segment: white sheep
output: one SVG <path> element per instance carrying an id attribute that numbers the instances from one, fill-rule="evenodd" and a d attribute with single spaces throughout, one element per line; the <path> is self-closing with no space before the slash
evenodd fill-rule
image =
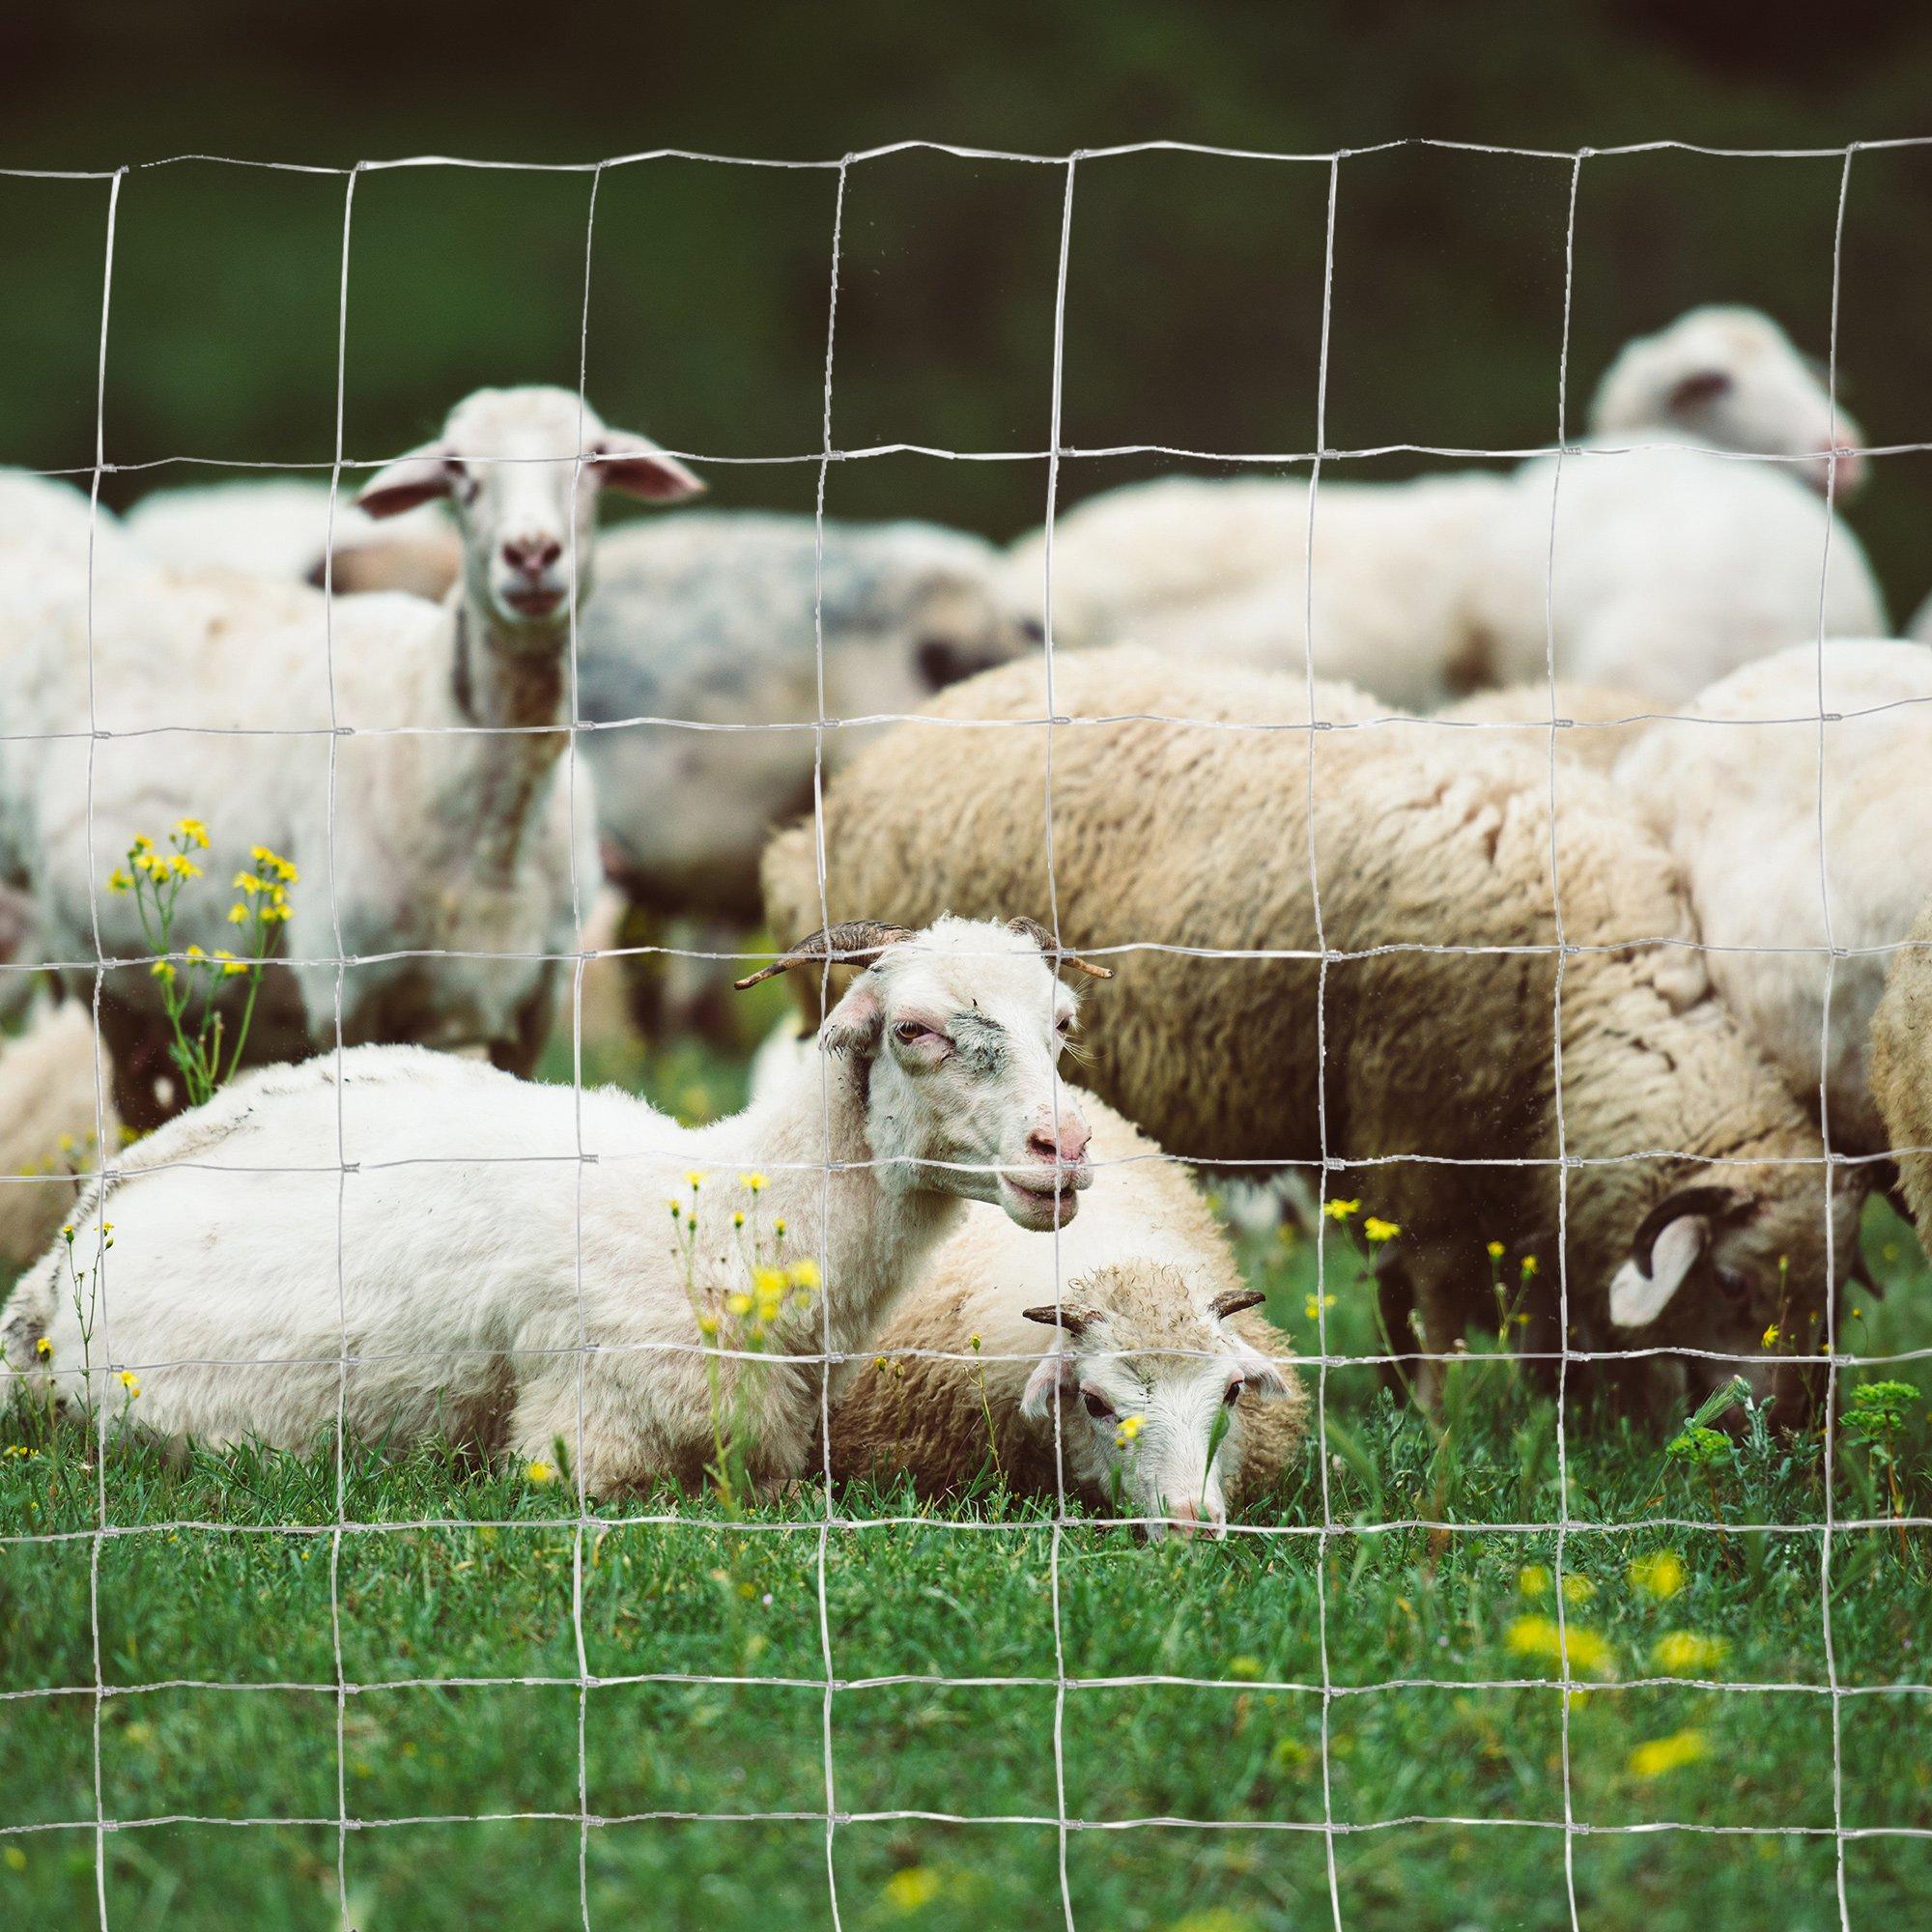
<path id="1" fill-rule="evenodd" d="M 288 582 L 325 583 L 341 593 L 394 589 L 440 600 L 456 581 L 462 566 L 462 543 L 456 526 L 440 504 L 428 504 L 380 522 L 355 504 L 353 478 L 332 493 L 327 480 L 280 476 L 157 490 L 138 500 L 123 519 L 127 534 L 157 563 L 176 569 L 223 569 Z"/>
<path id="2" fill-rule="evenodd" d="M 1871 1087 L 1885 1125 L 1885 1149 L 1898 1168 L 1898 1197 L 1917 1228 L 1921 1242 L 1932 1252 L 1932 899 L 1928 902 L 1892 959 L 1871 1031 Z"/>
<path id="3" fill-rule="evenodd" d="M 1795 646 L 1744 668 L 1700 694 L 1683 719 L 1659 722 L 1617 762 L 1614 779 L 1669 846 L 1684 875 L 1715 984 L 1798 1096 L 1815 1115 L 1824 1087 L 1833 1147 L 1857 1153 L 1877 1153 L 1888 1142 L 1869 1078 L 1869 1036 L 1890 957 L 1932 895 L 1932 852 L 1902 832 L 1932 821 L 1932 649 L 1907 641 L 1837 640 Z"/>
<path id="4" fill-rule="evenodd" d="M 965 1199 L 997 1201 L 1016 1223 L 1041 1233 L 1072 1218 L 1087 1181 L 1087 1129 L 1055 1066 L 1076 1008 L 1027 928 L 946 920 L 920 933 L 865 923 L 812 935 L 770 969 L 817 964 L 832 951 L 867 967 L 825 1022 L 819 1056 L 735 1118 L 688 1130 L 616 1089 L 580 1094 L 416 1048 L 368 1048 L 246 1076 L 135 1147 L 18 1291 L 4 1320 L 5 1351 L 38 1400 L 100 1406 L 165 1439 L 307 1448 L 341 1416 L 352 1435 L 400 1447 L 438 1432 L 533 1461 L 561 1441 L 590 1492 L 699 1476 L 716 1450 L 717 1380 L 756 1481 L 803 1472 L 818 1422 L 817 1363 L 864 1346 L 895 1293 L 954 1224 Z M 765 1294 L 758 1264 L 780 1270 L 754 1363 L 745 1296 Z"/>
<path id="5" fill-rule="evenodd" d="M 1908 627 L 1908 635 L 1915 640 L 1932 644 L 1932 597 L 1928 597 L 1920 607 Z"/>
<path id="6" fill-rule="evenodd" d="M 1604 440 L 1641 440 L 1654 429 L 1670 429 L 1713 449 L 1791 457 L 1791 469 L 1817 491 L 1842 501 L 1863 486 L 1867 471 L 1861 428 L 1827 387 L 1828 370 L 1799 352 L 1784 330 L 1765 313 L 1746 306 L 1712 304 L 1692 309 L 1654 334 L 1634 339 L 1621 350 L 1601 380 L 1590 406 L 1589 432 Z"/>
<path id="7" fill-rule="evenodd" d="M 1637 688 L 1655 701 L 1676 702 L 1738 664 L 1808 635 L 1864 635 L 1886 628 L 1883 601 L 1858 540 L 1807 485 L 1816 464 L 1752 462 L 1748 456 L 1813 458 L 1828 440 L 1830 400 L 1771 322 L 1747 327 L 1736 312 L 1701 312 L 1626 351 L 1605 393 L 1619 432 L 1598 420 L 1580 448 L 1561 458 L 1535 458 L 1507 476 L 1482 470 L 1392 484 L 1355 484 L 1335 465 L 1322 473 L 1312 518 L 1305 479 L 1168 477 L 1091 497 L 1057 520 L 1051 554 L 1055 639 L 1075 646 L 1128 640 L 1182 656 L 1297 671 L 1311 654 L 1318 676 L 1355 681 L 1389 705 L 1425 712 L 1471 690 L 1546 675 L 1551 639 L 1559 679 Z M 1015 596 L 1044 610 L 1046 550 L 1043 531 L 1014 547 Z M 1689 387 L 1690 349 L 1716 355 L 1729 343 L 1733 358 L 1719 369 L 1698 364 L 1704 385 L 1723 375 L 1726 398 Z M 1858 459 L 1838 454 L 1841 482 Z"/>
<path id="8" fill-rule="evenodd" d="M 0 620 L 18 671 L 0 698 L 0 722 L 14 737 L 0 782 L 10 833 L 42 913 L 43 956 L 65 962 L 76 990 L 92 1000 L 98 956 L 131 961 L 155 951 L 133 895 L 100 890 L 137 832 L 156 836 L 181 817 L 210 820 L 213 850 L 195 859 L 213 876 L 184 891 L 170 945 L 214 951 L 232 938 L 224 882 L 258 842 L 296 864 L 284 957 L 259 1008 L 250 1052 L 266 1060 L 330 1045 L 342 1039 L 486 1047 L 499 1064 L 527 1070 L 547 1034 L 556 994 L 557 955 L 575 951 L 574 904 L 595 895 L 594 814 L 580 760 L 569 759 L 571 592 L 586 589 L 600 486 L 665 502 L 695 493 L 696 479 L 642 438 L 609 430 L 567 390 L 482 390 L 453 410 L 443 436 L 378 472 L 356 498 L 378 520 L 448 496 L 465 537 L 464 579 L 442 606 L 397 593 L 332 601 L 306 586 L 156 567 L 124 543 L 112 568 L 65 572 L 63 592 L 18 626 Z M 108 968 L 99 998 L 124 1119 L 148 1126 L 180 1102 L 167 1078 L 158 987 L 142 966 Z"/>
<path id="9" fill-rule="evenodd" d="M 1203 1527 L 1224 1536 L 1228 1512 L 1270 1488 L 1300 1444 L 1307 1407 L 1286 1340 L 1253 1310 L 1264 1297 L 1243 1280 L 1227 1238 L 1184 1169 L 1104 1103 L 1084 1093 L 1075 1097 L 1093 1134 L 1088 1155 L 1094 1175 L 1078 1221 L 1050 1242 L 1027 1238 L 989 1208 L 974 1205 L 905 1293 L 866 1360 L 845 1365 L 835 1378 L 830 1464 L 835 1477 L 910 1478 L 923 1495 L 939 1494 L 967 1483 L 993 1460 L 1013 1490 L 1055 1494 L 1062 1466 L 1055 1459 L 1056 1409 L 1066 1488 L 1104 1511 L 1144 1520 L 1150 1536 Z M 1035 1323 L 1059 1330 L 1048 1347 Z"/>
<path id="10" fill-rule="evenodd" d="M 1431 1358 L 1452 1356 L 1471 1321 L 1496 1331 L 1486 1243 L 1542 1257 L 1525 1333 L 1537 1352 L 1701 1350 L 1673 1371 L 1703 1383 L 1744 1372 L 1794 1420 L 1817 1387 L 1803 1359 L 1762 1342 L 1767 1326 L 1802 1337 L 1831 1290 L 1824 1151 L 1814 1125 L 1709 981 L 1677 867 L 1609 780 L 1571 763 L 1553 785 L 1548 743 L 1422 722 L 1362 723 L 1360 693 L 1174 662 L 1126 648 L 1069 654 L 1057 670 L 1050 799 L 1043 734 L 1001 723 L 1037 715 L 1031 668 L 1009 667 L 959 685 L 868 750 L 829 790 L 821 822 L 832 916 L 867 897 L 969 914 L 1052 895 L 1066 944 L 1117 950 L 1118 982 L 1095 1008 L 1082 1077 L 1182 1157 L 1248 1166 L 1347 1162 L 1330 1184 L 1404 1229 L 1378 1277 L 1390 1335 L 1422 1334 Z M 821 899 L 813 828 L 781 834 L 765 861 L 768 911 L 780 928 Z M 1837 1186 L 1830 1219 L 1840 1267 L 1855 1251 L 1859 1186 Z M 1562 1230 L 1570 1336 L 1561 1333 L 1550 1246 Z M 1443 1373 L 1434 1358 L 1415 1371 L 1426 1399 Z M 1307 717 L 1347 728 L 1258 728 Z M 1650 1381 L 1647 1357 L 1612 1378 Z"/>

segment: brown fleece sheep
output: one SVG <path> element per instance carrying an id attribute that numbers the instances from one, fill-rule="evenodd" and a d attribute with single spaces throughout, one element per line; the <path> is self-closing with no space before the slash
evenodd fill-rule
<path id="1" fill-rule="evenodd" d="M 1170 1522 L 1225 1532 L 1226 1514 L 1267 1490 L 1301 1446 L 1307 1406 L 1286 1338 L 1247 1306 L 1260 1298 L 1242 1278 L 1226 1236 L 1184 1169 L 1112 1109 L 1081 1093 L 1094 1176 L 1079 1215 L 1054 1241 L 1009 1239 L 1005 1216 L 975 1207 L 904 1293 L 868 1360 L 843 1371 L 831 1419 L 831 1467 L 838 1477 L 908 1475 L 923 1495 L 940 1494 L 972 1479 L 990 1459 L 1015 1491 L 1057 1493 L 1054 1388 L 1057 1382 L 1065 1489 L 1104 1511 L 1142 1520 L 1155 1536 Z M 1210 1464 L 1207 1454 L 1231 1390 L 1233 1410 Z M 1056 1300 L 1063 1319 L 1052 1340 L 1036 1323 L 1053 1328 Z"/>
<path id="2" fill-rule="evenodd" d="M 1932 1252 L 1932 905 L 1927 906 L 1893 957 L 1871 1029 L 1871 1087 L 1885 1125 L 1888 1144 L 1899 1168 L 1900 1189 L 1922 1240 Z"/>
<path id="3" fill-rule="evenodd" d="M 1308 727 L 1306 685 L 1257 673 L 1238 680 L 1126 648 L 1057 659 L 1054 728 L 966 722 L 1038 718 L 1039 668 L 1014 666 L 961 684 L 870 749 L 830 788 L 825 816 L 831 916 L 1057 913 L 1062 940 L 1091 956 L 1116 949 L 1117 982 L 1093 1006 L 1088 1082 L 1184 1158 L 1251 1165 L 1331 1160 L 1347 1171 L 1332 1188 L 1363 1196 L 1405 1230 L 1381 1277 L 1385 1315 L 1400 1349 L 1414 1325 L 1430 1354 L 1453 1353 L 1471 1321 L 1495 1324 L 1486 1242 L 1541 1257 L 1523 1342 L 1542 1354 L 1559 1348 L 1558 1227 L 1564 1227 L 1571 1347 L 1587 1351 L 1700 1350 L 1735 1359 L 1686 1358 L 1682 1373 L 1701 1386 L 1744 1368 L 1793 1415 L 1816 1379 L 1781 1351 L 1823 1323 L 1827 1185 L 1817 1131 L 1710 989 L 1672 862 L 1605 781 L 1510 733 L 1478 733 L 1406 722 L 1354 725 L 1368 702 L 1349 688 L 1314 687 L 1316 714 L 1346 728 Z M 765 866 L 768 916 L 781 935 L 820 923 L 810 826 L 776 838 Z M 1833 1206 L 1838 1255 L 1851 1255 L 1858 1203 L 1842 1188 Z M 1050 741 L 1053 881 L 1046 861 Z M 1416 1376 L 1427 1399 L 1439 1378 L 1427 1361 Z M 1552 855 L 1561 888 L 1561 980 Z"/>
<path id="4" fill-rule="evenodd" d="M 1554 714 L 1558 721 L 1555 743 L 1558 755 L 1592 770 L 1607 773 L 1626 749 L 1648 730 L 1650 718 L 1659 708 L 1654 699 L 1615 687 L 1559 682 L 1554 687 Z M 1514 740 L 1548 748 L 1552 695 L 1548 682 L 1532 682 L 1480 692 L 1443 708 L 1435 717 L 1465 724 L 1507 725 Z"/>

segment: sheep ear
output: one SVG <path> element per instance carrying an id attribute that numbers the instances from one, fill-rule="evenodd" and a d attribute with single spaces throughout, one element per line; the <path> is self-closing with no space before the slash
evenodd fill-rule
<path id="1" fill-rule="evenodd" d="M 381 469 L 357 493 L 353 502 L 367 515 L 378 520 L 396 515 L 451 493 L 452 480 L 447 462 L 452 453 L 446 440 L 439 440 L 417 447 Z"/>
<path id="2" fill-rule="evenodd" d="M 821 1047 L 826 1053 L 868 1058 L 876 1052 L 882 1032 L 883 1007 L 878 991 L 868 975 L 862 975 L 828 1015 L 818 1033 Z"/>
<path id="3" fill-rule="evenodd" d="M 1609 1310 L 1612 1322 L 1621 1327 L 1641 1327 L 1657 1320 L 1674 1296 L 1710 1241 L 1710 1222 L 1700 1214 L 1685 1213 L 1666 1223 L 1651 1243 L 1647 1271 L 1635 1256 L 1626 1262 L 1610 1283 Z"/>
<path id="4" fill-rule="evenodd" d="M 615 430 L 601 435 L 588 452 L 597 485 L 644 500 L 663 503 L 683 500 L 704 493 L 706 486 L 692 470 L 643 437 Z"/>
<path id="5" fill-rule="evenodd" d="M 1691 373 L 1678 380 L 1671 387 L 1668 396 L 1667 407 L 1672 413 L 1684 413 L 1703 408 L 1726 395 L 1733 387 L 1732 378 L 1727 372 L 1718 369 L 1708 369 Z"/>
<path id="6" fill-rule="evenodd" d="M 1260 1397 L 1272 1398 L 1287 1395 L 1290 1385 L 1282 1364 L 1242 1341 L 1236 1349 L 1236 1360 L 1247 1390 Z"/>
<path id="7" fill-rule="evenodd" d="M 1029 1378 L 1022 1395 L 1020 1408 L 1022 1415 L 1035 1421 L 1051 1415 L 1054 1391 L 1056 1387 L 1069 1400 L 1078 1393 L 1078 1379 L 1070 1357 L 1063 1351 L 1057 1350 L 1043 1356 Z"/>

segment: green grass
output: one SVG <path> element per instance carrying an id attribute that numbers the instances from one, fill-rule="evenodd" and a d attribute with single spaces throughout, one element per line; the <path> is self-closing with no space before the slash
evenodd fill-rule
<path id="1" fill-rule="evenodd" d="M 1063 1924 L 1055 1734 L 1068 1817 L 1131 1826 L 1068 1833 L 1065 1881 L 1080 1926 L 1254 1932 L 1331 1923 L 1324 1816 L 1340 1824 L 1331 1877 L 1345 1926 L 1529 1928 L 1588 1928 L 1836 1927 L 1833 1744 L 1842 1761 L 1842 1824 L 1855 1833 L 1932 1828 L 1931 1698 L 1900 1687 L 1932 1680 L 1932 1544 L 1921 1530 L 1838 1529 L 1831 1538 L 1829 1659 L 1822 1590 L 1827 1491 L 1817 1437 L 1742 1446 L 1707 1476 L 1668 1464 L 1650 1434 L 1576 1415 L 1565 1435 L 1571 1532 L 1560 1545 L 1580 1692 L 1568 1704 L 1521 1620 L 1551 1617 L 1562 1497 L 1555 1411 L 1505 1361 L 1478 1354 L 1453 1373 L 1443 1435 L 1389 1397 L 1371 1368 L 1327 1376 L 1328 1539 L 1318 1443 L 1248 1520 L 1298 1533 L 1151 1546 L 1074 1517 L 1056 1545 L 1050 1511 L 991 1487 L 942 1510 L 862 1485 L 827 1496 L 818 1483 L 735 1518 L 709 1499 L 665 1495 L 598 1506 L 580 1529 L 571 1490 L 425 1451 L 405 1463 L 349 1456 L 339 1542 L 333 1455 L 166 1458 L 116 1444 L 104 1473 L 109 1537 L 96 1539 L 100 1474 L 84 1433 L 0 1425 L 0 1691 L 67 1691 L 0 1703 L 0 1826 L 57 1826 L 0 1838 L 0 1924 L 97 1922 L 95 1612 L 98 1607 L 99 1805 L 122 1829 L 100 1840 L 109 1923 L 118 1928 L 337 1927 L 339 1812 L 349 1922 L 367 1931 L 581 1927 L 580 1882 L 592 1926 L 827 1926 L 825 1643 L 832 1664 L 833 1872 L 846 1927 L 1013 1928 Z M 1932 1921 L 1932 1838 L 1855 1834 L 1844 1842 L 1844 1890 L 1854 1926 Z M 1891 1293 L 1853 1325 L 1850 1346 L 1871 1354 L 1932 1345 L 1932 1283 L 1912 1236 L 1876 1210 L 1868 1239 Z M 1277 1321 L 1312 1349 L 1308 1242 L 1248 1240 L 1243 1259 Z M 655 1096 L 692 1115 L 738 1103 L 742 1060 L 688 1048 L 650 1065 Z M 1366 1355 L 1378 1345 L 1350 1249 L 1330 1244 L 1330 1348 Z M 1833 1520 L 1885 1518 L 1889 1497 L 1864 1450 L 1839 1443 Z M 1904 1509 L 1932 1516 L 1932 1447 L 1921 1399 L 1904 1438 Z M 1667 1550 L 1681 1559 L 1683 1587 L 1663 1601 L 1632 1581 L 1630 1564 Z M 1690 1682 L 1671 1678 L 1657 1646 L 1675 1632 L 1711 1641 Z M 1731 1833 L 1581 1831 L 1565 1860 L 1565 1743 L 1570 1815 L 1580 1828 L 1690 1824 Z M 1687 1761 L 1654 1770 L 1640 1747 L 1688 1736 Z"/>

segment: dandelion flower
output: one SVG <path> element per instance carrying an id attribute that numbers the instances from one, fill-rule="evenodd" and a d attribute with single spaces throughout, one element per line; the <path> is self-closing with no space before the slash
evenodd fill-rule
<path id="1" fill-rule="evenodd" d="M 541 1486 L 549 1484 L 555 1479 L 556 1471 L 549 1462 L 540 1459 L 529 1462 L 526 1471 L 527 1480 L 533 1485 Z"/>
<path id="2" fill-rule="evenodd" d="M 1638 1745 L 1630 1754 L 1629 1769 L 1634 1776 L 1643 1778 L 1653 1778 L 1696 1762 L 1707 1754 L 1706 1739 L 1701 1731 L 1687 1729 Z"/>
<path id="3" fill-rule="evenodd" d="M 1527 1278 L 1536 1275 L 1539 1270 L 1538 1261 L 1534 1253 L 1523 1256 L 1520 1264 L 1521 1273 Z"/>
<path id="4" fill-rule="evenodd" d="M 116 1378 L 127 1392 L 130 1401 L 140 1395 L 140 1384 L 132 1370 L 124 1370 L 119 1372 Z"/>
<path id="5" fill-rule="evenodd" d="M 754 1194 L 762 1192 L 768 1184 L 767 1177 L 763 1173 L 753 1172 L 739 1175 L 739 1182 L 742 1187 Z"/>
<path id="6" fill-rule="evenodd" d="M 808 1291 L 815 1291 L 822 1286 L 822 1274 L 815 1261 L 807 1256 L 791 1265 L 788 1271 L 790 1284 L 794 1287 Z"/>
<path id="7" fill-rule="evenodd" d="M 1492 1261 L 1500 1260 L 1505 1252 L 1505 1245 L 1500 1239 L 1492 1239 L 1487 1245 L 1487 1253 Z"/>
<path id="8" fill-rule="evenodd" d="M 697 1171 L 688 1171 L 684 1178 L 687 1184 L 694 1193 L 698 1192 L 701 1186 L 702 1175 Z"/>
<path id="9" fill-rule="evenodd" d="M 49 1336 L 43 1335 L 37 1339 L 35 1346 L 37 1355 L 43 1360 L 50 1359 L 54 1352 L 54 1347 Z"/>
<path id="10" fill-rule="evenodd" d="M 1142 1431 L 1145 1422 L 1140 1415 L 1130 1414 L 1120 1418 L 1116 1432 L 1116 1446 L 1124 1449 L 1134 1442 Z"/>
<path id="11" fill-rule="evenodd" d="M 1548 1595 L 1551 1585 L 1551 1574 L 1548 1567 L 1541 1564 L 1530 1564 L 1522 1567 L 1519 1572 L 1518 1582 L 1519 1591 L 1525 1597 L 1538 1598 Z"/>
<path id="12" fill-rule="evenodd" d="M 1644 1555 L 1633 1560 L 1628 1567 L 1628 1576 L 1634 1587 L 1661 1601 L 1668 1600 L 1683 1589 L 1686 1579 L 1683 1563 L 1675 1551 L 1665 1549 Z"/>
<path id="13" fill-rule="evenodd" d="M 1372 1244 L 1385 1243 L 1401 1234 L 1400 1224 L 1372 1215 L 1365 1218 L 1363 1225 L 1364 1237 Z"/>
<path id="14" fill-rule="evenodd" d="M 1339 1222 L 1346 1222 L 1361 1208 L 1360 1199 L 1350 1200 L 1337 1197 L 1329 1200 L 1323 1204 L 1322 1212 L 1326 1217 Z"/>
<path id="15" fill-rule="evenodd" d="M 1729 1648 L 1725 1639 L 1682 1630 L 1665 1633 L 1653 1646 L 1652 1659 L 1658 1670 L 1664 1675 L 1690 1675 L 1717 1668 L 1722 1662 Z"/>

